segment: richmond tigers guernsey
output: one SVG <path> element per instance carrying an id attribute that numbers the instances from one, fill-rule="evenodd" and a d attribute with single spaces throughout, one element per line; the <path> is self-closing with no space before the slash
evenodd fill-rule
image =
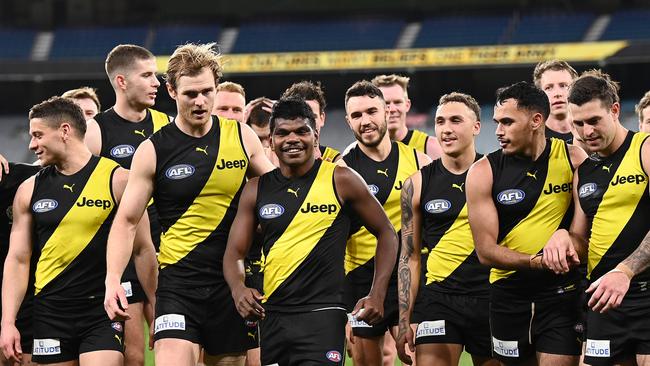
<path id="1" fill-rule="evenodd" d="M 287 312 L 299 312 L 331 307 L 343 308 L 342 290 L 344 277 L 343 264 L 346 241 L 350 223 L 348 209 L 342 206 L 337 195 L 334 180 L 335 164 L 316 159 L 313 167 L 302 177 L 291 179 L 285 178 L 277 168 L 259 178 L 256 207 L 256 215 L 262 229 L 263 241 L 262 245 L 264 282 L 265 308 L 270 311 Z"/>
<path id="2" fill-rule="evenodd" d="M 181 288 L 210 286 L 223 282 L 222 262 L 230 227 L 236 213 L 239 197 L 245 181 L 249 161 L 243 144 L 239 122 L 212 116 L 212 126 L 205 136 L 197 138 L 185 134 L 173 123 L 166 125 L 151 136 L 157 159 L 153 197 L 163 231 L 158 259 L 160 264 L 159 287 Z"/>
<path id="3" fill-rule="evenodd" d="M 422 216 L 423 227 L 422 236 L 423 246 L 428 249 L 428 255 L 426 263 L 422 263 L 426 279 L 425 286 L 436 291 L 454 294 L 487 297 L 489 290 L 489 284 L 488 280 L 489 268 L 480 264 L 478 257 L 474 249 L 474 242 L 469 225 L 465 191 L 465 183 L 467 171 L 461 174 L 455 174 L 447 170 L 439 158 L 421 169 L 422 179 L 420 198 L 420 209 Z M 476 161 L 483 156 L 476 153 Z"/>
<path id="4" fill-rule="evenodd" d="M 406 136 L 399 142 L 401 142 L 413 148 L 426 154 L 427 143 L 429 138 L 427 134 L 421 131 L 417 130 L 408 130 Z"/>
<path id="5" fill-rule="evenodd" d="M 400 142 L 392 141 L 390 154 L 384 161 L 378 162 L 365 155 L 357 145 L 351 149 L 343 158 L 346 164 L 360 174 L 368 185 L 371 192 L 383 207 L 388 217 L 398 234 L 401 228 L 401 212 L 400 199 L 403 182 L 419 169 L 416 150 Z M 351 232 L 346 251 L 345 268 L 346 275 L 350 282 L 357 284 L 371 284 L 374 273 L 374 257 L 378 240 L 363 226 L 359 219 L 355 218 L 352 223 Z M 396 268 L 390 284 L 396 285 Z"/>
<path id="6" fill-rule="evenodd" d="M 546 140 L 545 149 L 536 161 L 504 155 L 500 149 L 488 155 L 493 177 L 492 198 L 496 207 L 499 221 L 497 243 L 518 252 L 533 255 L 539 253 L 555 231 L 569 223 L 565 216 L 571 214 L 569 208 L 572 201 L 572 187 L 573 171 L 569 156 L 567 144 L 563 141 L 552 138 Z M 572 271 L 569 275 L 555 275 L 548 271 L 519 270 L 513 271 L 492 268 L 489 281 L 494 285 L 509 290 L 516 290 L 540 294 L 547 290 L 559 292 L 572 290 L 577 277 L 576 272 Z"/>
<path id="7" fill-rule="evenodd" d="M 579 168 L 578 194 L 581 207 L 591 223 L 588 252 L 588 279 L 595 280 L 605 274 L 630 255 L 639 245 L 650 229 L 650 199 L 648 191 L 648 173 L 643 170 L 641 159 L 641 149 L 644 142 L 650 135 L 628 131 L 626 138 L 618 150 L 608 157 L 593 156 L 585 161 Z M 650 270 L 647 269 L 634 277 L 634 281 L 650 281 Z"/>
<path id="8" fill-rule="evenodd" d="M 59 173 L 54 166 L 49 166 L 40 171 L 36 178 L 30 205 L 33 221 L 33 233 L 34 253 L 39 253 L 35 276 L 35 299 L 81 299 L 103 296 L 106 271 L 106 245 L 110 228 L 115 212 L 116 202 L 112 190 L 112 177 L 119 164 L 108 159 L 92 156 L 88 163 L 78 172 L 69 176 Z"/>
<path id="9" fill-rule="evenodd" d="M 333 162 L 341 155 L 339 151 L 333 148 L 327 146 L 321 145 L 320 144 L 319 149 L 319 150 L 321 154 L 321 159 L 325 161 Z"/>
<path id="10" fill-rule="evenodd" d="M 101 148 L 100 155 L 118 162 L 123 168 L 130 169 L 133 155 L 140 144 L 155 132 L 169 123 L 170 117 L 163 113 L 152 109 L 147 109 L 145 118 L 139 122 L 132 122 L 125 119 L 118 115 L 112 107 L 94 117 L 101 131 Z"/>

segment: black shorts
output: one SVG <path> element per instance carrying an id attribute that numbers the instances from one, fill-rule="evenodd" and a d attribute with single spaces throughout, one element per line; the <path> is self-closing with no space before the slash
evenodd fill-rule
<path id="1" fill-rule="evenodd" d="M 261 347 L 261 365 L 298 366 L 327 365 L 344 365 L 345 359 L 345 334 L 346 314 L 343 309 L 329 309 L 309 312 L 290 313 L 267 312 L 266 318 L 260 321 Z"/>
<path id="2" fill-rule="evenodd" d="M 226 282 L 216 286 L 182 289 L 158 288 L 156 295 L 156 315 L 154 333 L 154 340 L 167 338 L 182 339 L 201 345 L 209 355 L 219 355 L 229 353 L 239 353 L 257 347 L 258 340 L 253 331 L 258 325 L 254 322 L 247 322 L 237 313 L 229 288 Z"/>
<path id="3" fill-rule="evenodd" d="M 354 336 L 365 338 L 372 338 L 384 335 L 390 328 L 398 325 L 399 318 L 399 314 L 397 294 L 397 289 L 396 285 L 391 284 L 388 288 L 384 303 L 384 316 L 382 320 L 376 324 L 370 325 L 362 321 L 350 320 L 350 324 Z M 354 308 L 358 300 L 368 295 L 370 288 L 370 283 L 361 285 L 352 283 L 346 279 L 344 293 L 344 297 L 347 311 L 351 312 Z"/>
<path id="4" fill-rule="evenodd" d="M 123 331 L 124 327 L 122 322 L 114 322 L 109 319 L 103 307 L 103 298 L 99 296 L 95 298 L 82 300 L 70 301 L 39 299 L 34 299 L 34 321 L 33 325 L 34 337 L 32 352 L 34 363 L 45 364 L 69 361 L 78 359 L 80 354 L 89 352 L 109 350 L 123 352 Z"/>
<path id="5" fill-rule="evenodd" d="M 621 362 L 626 359 L 634 359 L 636 354 L 650 354 L 650 293 L 645 292 L 638 292 L 633 288 L 639 285 L 634 283 L 618 308 L 609 310 L 602 314 L 588 310 L 588 320 L 587 339 L 585 345 L 585 363 L 593 365 L 608 365 Z"/>
<path id="6" fill-rule="evenodd" d="M 464 345 L 467 352 L 474 356 L 491 357 L 491 343 L 489 321 L 489 302 L 488 298 L 473 297 L 464 295 L 451 295 L 422 287 L 415 303 L 411 322 L 418 324 L 415 341 L 416 345 L 437 343 L 444 344 L 459 344 Z"/>
<path id="7" fill-rule="evenodd" d="M 561 355 L 581 355 L 581 346 L 579 336 L 575 330 L 575 326 L 578 320 L 578 292 L 576 288 L 559 294 L 552 294 L 541 300 L 533 301 L 529 297 L 515 295 L 493 286 L 490 295 L 490 323 L 492 338 L 492 349 L 494 357 L 505 364 L 518 364 L 531 357 L 537 352 Z"/>
<path id="8" fill-rule="evenodd" d="M 126 293 L 127 299 L 129 303 L 135 303 L 142 302 L 146 300 L 146 296 L 138 279 L 134 263 L 132 258 L 128 264 L 123 274 L 121 283 Z"/>

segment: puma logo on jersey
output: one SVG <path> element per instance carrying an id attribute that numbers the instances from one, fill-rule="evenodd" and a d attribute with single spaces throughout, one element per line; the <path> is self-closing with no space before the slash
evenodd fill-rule
<path id="1" fill-rule="evenodd" d="M 63 188 L 68 190 L 72 193 L 74 193 L 73 188 L 75 184 L 69 185 L 65 184 L 64 183 Z"/>
<path id="2" fill-rule="evenodd" d="M 293 194 L 297 199 L 298 197 L 298 192 L 300 189 L 301 188 L 296 188 L 298 189 L 294 190 L 290 188 L 289 189 L 288 187 L 287 192 Z"/>
<path id="3" fill-rule="evenodd" d="M 121 337 L 117 336 L 119 335 L 114 335 L 114 337 L 118 342 L 121 346 L 122 345 L 122 341 Z"/>
<path id="4" fill-rule="evenodd" d="M 142 135 L 141 136 L 146 138 L 145 131 L 145 129 L 141 129 L 143 130 L 133 130 L 134 134 L 138 135 Z"/>
<path id="5" fill-rule="evenodd" d="M 464 182 L 459 185 L 454 183 L 452 183 L 452 188 L 457 188 L 457 189 L 461 191 L 459 192 L 464 192 L 463 190 Z"/>
<path id="6" fill-rule="evenodd" d="M 255 339 L 255 334 L 252 332 L 247 332 L 247 335 L 252 338 Z"/>
<path id="7" fill-rule="evenodd" d="M 196 146 L 195 151 L 204 153 L 207 157 L 208 155 L 207 151 L 208 145 L 206 145 L 205 148 L 197 147 Z"/>
<path id="8" fill-rule="evenodd" d="M 381 174 L 386 176 L 387 178 L 388 176 L 388 168 L 384 169 L 386 170 L 381 170 L 377 169 L 377 174 Z"/>
<path id="9" fill-rule="evenodd" d="M 528 172 L 526 174 L 527 177 L 531 177 L 535 180 L 537 180 L 536 173 L 537 175 L 537 170 L 532 173 Z"/>
<path id="10" fill-rule="evenodd" d="M 607 166 L 603 165 L 602 168 L 602 170 L 604 170 L 608 172 L 609 173 L 611 173 L 610 170 L 613 164 L 611 164 Z"/>

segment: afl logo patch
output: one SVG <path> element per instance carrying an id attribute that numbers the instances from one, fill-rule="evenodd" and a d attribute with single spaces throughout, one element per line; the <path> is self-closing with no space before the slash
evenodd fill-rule
<path id="1" fill-rule="evenodd" d="M 135 151 L 134 147 L 130 145 L 119 145 L 114 147 L 113 147 L 110 152 L 110 156 L 117 158 L 123 158 L 128 157 L 133 155 Z"/>
<path id="2" fill-rule="evenodd" d="M 275 204 L 267 204 L 263 206 L 262 206 L 259 211 L 259 216 L 265 219 L 271 219 L 276 218 L 280 216 L 284 213 L 285 209 L 281 205 Z"/>
<path id="3" fill-rule="evenodd" d="M 330 361 L 335 362 L 339 362 L 342 360 L 341 353 L 337 351 L 333 350 L 326 353 L 326 358 Z"/>
<path id="4" fill-rule="evenodd" d="M 368 187 L 370 191 L 373 195 L 374 197 L 379 191 L 379 187 L 377 185 L 371 184 L 367 186 Z"/>
<path id="5" fill-rule="evenodd" d="M 433 199 L 435 200 L 428 201 L 425 206 L 425 210 L 430 213 L 434 214 L 441 213 L 445 212 L 451 208 L 451 202 L 447 200 L 443 199 Z"/>
<path id="6" fill-rule="evenodd" d="M 42 213 L 47 212 L 53 210 L 58 206 L 58 202 L 56 200 L 50 199 L 42 199 L 34 203 L 33 207 L 33 211 L 37 213 Z"/>
<path id="7" fill-rule="evenodd" d="M 118 332 L 122 332 L 123 331 L 123 327 L 121 322 L 113 322 L 112 321 L 111 326 L 114 330 Z"/>
<path id="8" fill-rule="evenodd" d="M 501 192 L 497 195 L 497 199 L 501 204 L 508 205 L 512 205 L 521 202 L 525 197 L 524 191 L 517 189 L 509 189 Z"/>
<path id="9" fill-rule="evenodd" d="M 193 166 L 186 164 L 178 164 L 180 165 L 175 165 L 167 169 L 165 173 L 166 177 L 173 180 L 178 180 L 183 179 L 189 177 L 194 174 L 195 170 Z"/>
<path id="10" fill-rule="evenodd" d="M 587 183 L 580 186 L 579 191 L 579 198 L 584 198 L 589 196 L 593 194 L 597 189 L 597 185 L 594 183 Z"/>

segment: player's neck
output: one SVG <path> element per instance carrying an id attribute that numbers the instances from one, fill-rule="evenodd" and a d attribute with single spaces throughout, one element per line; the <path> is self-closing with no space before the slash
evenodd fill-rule
<path id="1" fill-rule="evenodd" d="M 408 133 L 408 129 L 405 124 L 402 124 L 398 129 L 391 131 L 389 129 L 390 138 L 391 140 L 396 141 L 401 141 L 405 138 Z"/>
<path id="2" fill-rule="evenodd" d="M 561 133 L 571 133 L 571 127 L 570 125 L 571 121 L 568 116 L 563 119 L 559 119 L 553 115 L 549 115 L 549 116 L 545 123 L 546 127 L 556 132 Z"/>
<path id="3" fill-rule="evenodd" d="M 530 159 L 535 162 L 541 155 L 545 149 L 547 140 L 545 139 L 544 134 L 536 133 L 533 138 L 531 142 L 519 156 L 526 159 Z"/>
<path id="4" fill-rule="evenodd" d="M 371 147 L 365 145 L 360 142 L 359 141 L 358 145 L 362 152 L 373 160 L 378 162 L 383 161 L 387 158 L 391 151 L 392 142 L 387 133 L 377 146 Z"/>
<path id="5" fill-rule="evenodd" d="M 457 156 L 453 156 L 443 153 L 441 156 L 441 161 L 444 167 L 450 172 L 454 174 L 462 174 L 466 172 L 474 162 L 476 157 L 476 153 L 473 145 L 468 148 Z"/>
<path id="6" fill-rule="evenodd" d="M 628 130 L 623 127 L 618 121 L 617 124 L 615 136 L 611 143 L 606 148 L 596 153 L 601 156 L 605 157 L 614 154 L 623 144 L 627 136 Z"/>
<path id="7" fill-rule="evenodd" d="M 125 97 L 116 96 L 116 103 L 113 107 L 113 110 L 122 118 L 128 121 L 136 123 L 142 121 L 146 117 L 147 113 L 146 109 L 129 102 Z"/>
<path id="8" fill-rule="evenodd" d="M 281 173 L 284 177 L 289 179 L 302 177 L 310 171 L 314 165 L 315 159 L 312 154 L 312 157 L 308 159 L 308 161 L 303 164 L 299 165 L 288 165 L 281 162 L 279 167 Z"/>
<path id="9" fill-rule="evenodd" d="M 211 116 L 206 123 L 200 124 L 192 124 L 185 121 L 179 113 L 177 117 L 174 122 L 179 129 L 184 133 L 192 137 L 199 138 L 205 136 L 209 132 L 212 127 L 213 121 Z"/>
<path id="10" fill-rule="evenodd" d="M 56 168 L 61 174 L 68 175 L 72 175 L 80 171 L 82 168 L 86 166 L 92 155 L 91 153 L 82 142 L 74 142 L 66 145 L 64 156 L 61 160 L 54 164 Z"/>

